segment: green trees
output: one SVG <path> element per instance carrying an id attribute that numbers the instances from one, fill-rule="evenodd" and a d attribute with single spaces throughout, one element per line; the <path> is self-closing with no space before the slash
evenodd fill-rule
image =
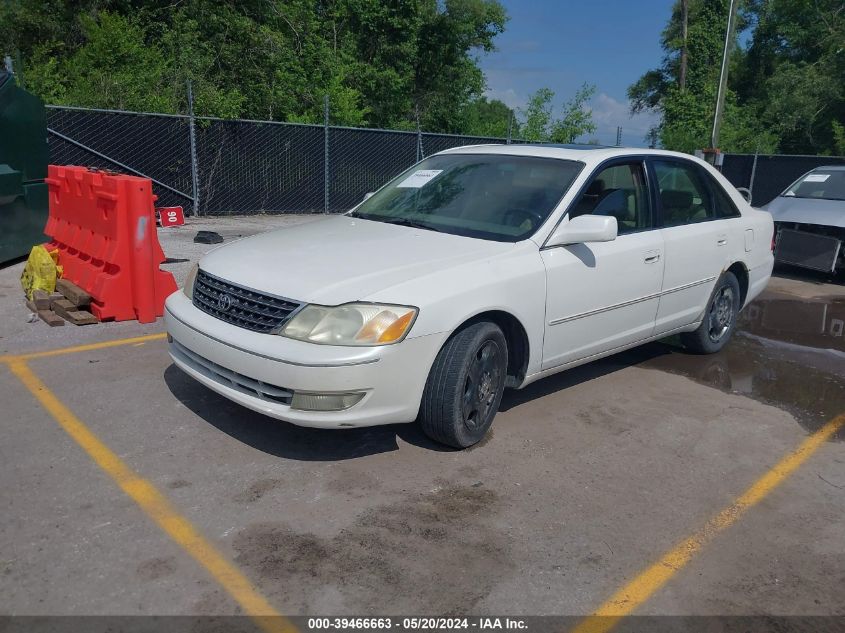
<path id="1" fill-rule="evenodd" d="M 468 120 L 481 130 L 491 129 L 485 109 L 500 107 L 481 98 L 485 83 L 475 58 L 476 52 L 492 50 L 495 36 L 503 31 L 507 16 L 498 0 L 187 0 L 114 0 L 46 1 L 9 0 L 0 4 L 0 49 L 20 55 L 26 86 L 50 103 L 167 112 L 185 112 L 185 80 L 193 81 L 197 114 L 312 122 L 322 122 L 323 95 L 330 94 L 333 124 L 414 128 L 418 116 L 422 128 L 447 132 L 464 131 Z"/>
<path id="2" fill-rule="evenodd" d="M 596 86 L 584 83 L 571 99 L 563 104 L 562 117 L 554 122 L 551 131 L 551 141 L 559 143 L 574 143 L 579 136 L 596 132 L 596 126 L 592 119 L 592 112 L 585 106 L 595 93 Z"/>
<path id="3" fill-rule="evenodd" d="M 562 115 L 559 119 L 553 119 L 553 101 L 556 93 L 547 88 L 541 88 L 531 95 L 525 109 L 519 130 L 517 134 L 526 141 L 539 142 L 572 143 L 581 135 L 593 133 L 596 129 L 591 112 L 585 105 L 595 93 L 595 86 L 584 83 L 572 98 L 563 104 Z"/>
<path id="4" fill-rule="evenodd" d="M 510 125 L 512 135 L 516 135 L 518 125 L 513 111 L 504 102 L 494 99 L 489 101 L 485 96 L 471 101 L 463 108 L 464 121 L 459 131 L 467 134 L 503 138 L 507 136 Z"/>
<path id="5" fill-rule="evenodd" d="M 845 8 L 840 0 L 772 0 L 767 3 L 755 0 L 751 5 L 758 22 L 746 55 L 750 84 L 739 93 L 756 106 L 765 124 L 778 137 L 780 151 L 798 153 L 812 152 L 825 153 L 837 152 L 834 123 L 845 124 Z"/>
<path id="6" fill-rule="evenodd" d="M 738 34 L 745 33 L 733 50 L 720 143 L 722 151 L 813 153 L 841 153 L 836 134 L 845 120 L 845 13 L 841 0 L 746 0 L 740 4 Z M 687 152 L 708 146 L 729 4 L 729 0 L 678 0 L 661 38 L 665 56 L 661 66 L 644 74 L 628 90 L 633 112 L 652 110 L 662 114 L 657 130 L 662 146 Z"/>

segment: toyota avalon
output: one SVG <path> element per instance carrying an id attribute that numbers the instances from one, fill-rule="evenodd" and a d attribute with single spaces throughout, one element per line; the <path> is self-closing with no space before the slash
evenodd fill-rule
<path id="1" fill-rule="evenodd" d="M 773 224 L 770 214 L 753 209 L 719 172 L 695 157 L 666 151 L 598 147 L 493 145 L 456 148 L 431 156 L 399 175 L 348 213 L 250 237 L 209 252 L 192 271 L 183 289 L 167 298 L 165 316 L 173 362 L 208 388 L 250 409 L 302 426 L 342 428 L 417 421 L 431 438 L 453 447 L 467 447 L 481 440 L 492 424 L 505 388 L 517 389 L 562 370 L 677 332 L 691 353 L 713 353 L 729 341 L 740 310 L 762 291 L 771 275 Z"/>

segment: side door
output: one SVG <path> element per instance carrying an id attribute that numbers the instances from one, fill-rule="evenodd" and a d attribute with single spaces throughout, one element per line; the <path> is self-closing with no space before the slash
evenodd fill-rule
<path id="1" fill-rule="evenodd" d="M 655 334 L 665 333 L 697 321 L 702 314 L 719 275 L 730 262 L 730 255 L 738 238 L 731 229 L 729 222 L 720 211 L 716 193 L 704 168 L 691 161 L 672 157 L 655 157 L 649 160 L 658 213 L 665 250 L 665 266 L 663 286 L 657 314 Z"/>
<path id="2" fill-rule="evenodd" d="M 644 159 L 627 157 L 600 165 L 563 218 L 563 222 L 584 214 L 616 216 L 619 236 L 611 242 L 588 243 L 542 248 L 541 253 L 547 272 L 546 319 L 542 369 L 548 369 L 599 354 L 649 337 L 653 332 L 663 277 L 663 239 L 660 231 L 656 229 L 653 199 Z"/>

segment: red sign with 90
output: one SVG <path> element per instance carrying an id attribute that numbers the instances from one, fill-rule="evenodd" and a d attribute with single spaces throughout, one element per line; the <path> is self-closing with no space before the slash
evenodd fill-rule
<path id="1" fill-rule="evenodd" d="M 179 206 L 173 207 L 162 207 L 156 209 L 159 219 L 159 223 L 162 227 L 179 226 L 184 225 L 185 221 L 183 207 Z"/>

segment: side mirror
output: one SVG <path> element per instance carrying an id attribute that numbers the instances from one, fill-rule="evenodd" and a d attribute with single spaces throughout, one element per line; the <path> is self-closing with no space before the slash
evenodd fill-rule
<path id="1" fill-rule="evenodd" d="M 374 195 L 374 192 L 368 192 L 364 194 L 363 202 L 364 201 L 365 201 Z"/>
<path id="2" fill-rule="evenodd" d="M 738 187 L 737 190 L 750 205 L 752 197 L 751 191 L 747 188 L 743 187 Z"/>
<path id="3" fill-rule="evenodd" d="M 562 246 L 581 243 L 614 241 L 618 233 L 618 226 L 617 219 L 612 216 L 580 215 L 559 226 L 546 243 L 547 246 Z"/>

